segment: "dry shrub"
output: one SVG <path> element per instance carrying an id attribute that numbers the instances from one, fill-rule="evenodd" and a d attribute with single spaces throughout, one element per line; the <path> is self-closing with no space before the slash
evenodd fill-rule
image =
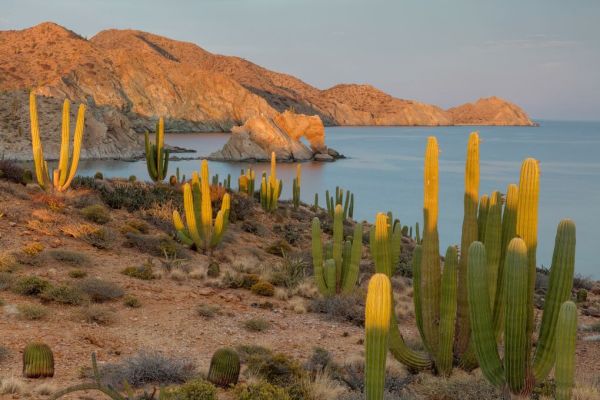
<path id="1" fill-rule="evenodd" d="M 81 210 L 81 215 L 87 220 L 99 224 L 104 224 L 110 221 L 110 215 L 107 209 L 103 206 L 99 204 L 95 204 L 86 207 Z"/>
<path id="2" fill-rule="evenodd" d="M 487 399 L 492 400 L 496 399 L 500 400 L 503 399 L 502 393 L 496 388 L 487 382 L 478 371 L 470 374 L 457 369 L 449 378 L 438 377 L 427 373 L 420 374 L 416 382 L 410 386 L 410 390 L 416 394 L 424 397 L 430 399 L 465 400 L 476 400 Z"/>
<path id="3" fill-rule="evenodd" d="M 88 295 L 93 302 L 103 302 L 119 298 L 123 296 L 124 292 L 121 287 L 114 283 L 95 278 L 86 278 L 77 284 L 77 286 L 80 290 Z"/>
<path id="4" fill-rule="evenodd" d="M 47 251 L 48 255 L 55 260 L 65 264 L 78 267 L 85 266 L 89 265 L 91 262 L 89 258 L 86 254 L 76 251 L 69 250 L 63 249 L 54 249 Z"/>
<path id="5" fill-rule="evenodd" d="M 66 205 L 63 197 L 59 195 L 50 193 L 39 193 L 32 196 L 32 200 L 34 203 L 43 204 L 49 208 L 54 211 L 60 211 L 64 209 Z"/>
<path id="6" fill-rule="evenodd" d="M 33 303 L 25 303 L 17 305 L 17 309 L 21 318 L 29 320 L 40 320 L 47 316 L 48 312 L 47 308 L 41 305 Z"/>
<path id="7" fill-rule="evenodd" d="M 83 307 L 76 312 L 74 316 L 76 320 L 81 320 L 88 323 L 92 324 L 105 325 L 109 325 L 114 322 L 115 318 L 114 312 L 108 308 L 100 305 L 94 304 L 90 304 Z"/>
<path id="8" fill-rule="evenodd" d="M 60 230 L 67 235 L 84 241 L 89 244 L 99 249 L 108 249 L 112 247 L 115 235 L 108 229 L 104 227 L 100 227 L 85 223 L 79 223 L 75 224 L 64 225 Z"/>

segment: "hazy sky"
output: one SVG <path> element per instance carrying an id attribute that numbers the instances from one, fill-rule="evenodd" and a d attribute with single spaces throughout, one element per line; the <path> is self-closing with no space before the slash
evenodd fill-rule
<path id="1" fill-rule="evenodd" d="M 49 19 L 88 37 L 106 28 L 132 28 L 193 42 L 212 52 L 243 57 L 270 69 L 292 74 L 317 87 L 324 88 L 343 82 L 369 83 L 397 97 L 415 99 L 447 107 L 486 96 L 497 95 L 516 102 L 535 118 L 600 120 L 600 0 L 426 0 L 83 0 L 0 0 L 0 30 L 21 29 Z"/>

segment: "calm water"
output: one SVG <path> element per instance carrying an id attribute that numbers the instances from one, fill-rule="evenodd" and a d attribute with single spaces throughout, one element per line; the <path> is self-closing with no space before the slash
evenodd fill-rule
<path id="1" fill-rule="evenodd" d="M 332 163 L 303 163 L 302 200 L 312 204 L 315 192 L 319 192 L 320 204 L 324 204 L 324 191 L 337 185 L 355 192 L 355 218 L 372 221 L 377 212 L 391 210 L 405 224 L 413 224 L 422 218 L 422 190 L 423 156 L 427 136 L 436 135 L 440 144 L 440 214 L 439 225 L 442 254 L 448 245 L 459 243 L 463 211 L 463 188 L 464 160 L 468 135 L 471 130 L 478 129 L 482 140 L 480 149 L 481 169 L 480 193 L 488 193 L 496 189 L 504 192 L 508 183 L 518 183 L 520 163 L 528 155 L 541 161 L 541 182 L 538 263 L 548 266 L 551 259 L 556 227 L 560 219 L 568 217 L 576 220 L 578 236 L 576 266 L 577 272 L 600 279 L 600 246 L 598 233 L 600 226 L 600 122 L 546 122 L 539 128 L 523 127 L 437 127 L 433 128 L 393 127 L 327 128 L 327 143 L 350 158 Z M 207 155 L 221 147 L 227 141 L 227 134 L 167 134 L 167 143 L 197 150 L 199 156 Z M 108 177 L 136 175 L 141 179 L 147 176 L 145 162 L 89 161 L 82 164 L 81 173 L 91 175 L 99 169 Z M 228 163 L 210 162 L 210 170 L 223 176 L 232 173 L 232 186 L 236 187 L 240 168 L 246 167 L 247 163 Z M 278 173 L 284 180 L 283 198 L 291 198 L 291 181 L 295 171 L 294 164 L 279 164 Z M 193 169 L 199 169 L 199 160 L 170 162 L 170 173 L 178 166 L 188 177 Z M 256 166 L 257 176 L 269 165 L 260 164 Z"/>

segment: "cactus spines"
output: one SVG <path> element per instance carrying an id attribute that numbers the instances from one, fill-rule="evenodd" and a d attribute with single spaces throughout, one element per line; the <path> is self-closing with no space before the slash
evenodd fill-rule
<path id="1" fill-rule="evenodd" d="M 529 158 L 523 161 L 520 172 L 519 191 L 517 210 L 516 231 L 517 236 L 523 239 L 527 246 L 528 254 L 529 271 L 528 286 L 528 301 L 529 313 L 527 322 L 528 330 L 528 337 L 532 335 L 534 324 L 534 309 L 533 305 L 534 297 L 536 269 L 537 234 L 538 214 L 539 192 L 539 168 L 538 161 L 532 158 Z"/>
<path id="2" fill-rule="evenodd" d="M 478 212 L 478 239 L 483 242 L 485 238 L 485 232 L 487 225 L 487 221 L 489 202 L 489 197 L 487 194 L 483 194 L 480 199 L 479 207 Z"/>
<path id="3" fill-rule="evenodd" d="M 84 104 L 79 105 L 73 141 L 73 150 L 70 161 L 69 159 L 70 149 L 70 102 L 66 98 L 63 104 L 61 144 L 60 155 L 58 169 L 54 170 L 51 176 L 47 163 L 44 158 L 43 149 L 40 137 L 36 97 L 33 91 L 30 94 L 30 116 L 31 126 L 32 148 L 36 177 L 39 185 L 45 190 L 51 186 L 56 190 L 60 192 L 67 190 L 75 176 L 78 166 L 83 138 L 84 128 L 85 112 L 86 108 Z M 71 166 L 69 168 L 69 161 L 71 162 Z"/>
<path id="4" fill-rule="evenodd" d="M 367 400 L 382 400 L 384 393 L 384 387 L 387 352 L 388 348 L 390 325 L 390 321 L 392 317 L 392 293 L 390 279 L 384 274 L 378 273 L 373 276 L 369 282 L 365 310 L 365 334 L 366 338 L 365 345 L 366 356 L 365 377 L 365 391 Z"/>
<path id="5" fill-rule="evenodd" d="M 260 196 L 262 208 L 269 212 L 275 211 L 278 206 L 278 200 L 281 194 L 282 186 L 282 181 L 277 179 L 276 170 L 276 157 L 275 152 L 272 152 L 271 157 L 271 173 L 268 178 L 264 172 L 261 181 Z"/>
<path id="6" fill-rule="evenodd" d="M 429 137 L 425 157 L 424 180 L 424 222 L 421 267 L 421 284 L 423 328 L 426 347 L 432 349 L 438 349 L 439 329 L 440 294 L 441 272 L 439 249 L 439 241 L 437 225 L 438 209 L 438 193 L 439 189 L 438 182 L 439 177 L 438 162 L 439 149 L 436 137 Z"/>
<path id="7" fill-rule="evenodd" d="M 575 304 L 571 301 L 566 301 L 561 306 L 557 322 L 556 337 L 556 366 L 555 370 L 556 392 L 556 400 L 567 400 L 571 399 L 572 391 L 574 384 L 575 353 L 577 326 L 577 310 Z"/>
<path id="8" fill-rule="evenodd" d="M 233 386 L 237 384 L 240 372 L 240 360 L 238 355 L 232 348 L 220 348 L 212 356 L 207 379 L 210 382 L 218 386 L 225 387 Z"/>
<path id="9" fill-rule="evenodd" d="M 440 327 L 439 348 L 436 365 L 440 373 L 447 376 L 451 374 L 453 365 L 453 346 L 455 330 L 455 324 L 457 309 L 457 283 L 458 253 L 456 247 L 449 246 L 446 253 L 444 268 L 442 276 L 441 289 L 440 318 Z"/>
<path id="10" fill-rule="evenodd" d="M 161 116 L 156 125 L 156 134 L 155 143 L 151 143 L 149 136 L 149 132 L 145 132 L 145 142 L 146 162 L 149 175 L 154 182 L 160 182 L 167 176 L 169 155 L 169 150 L 164 148 L 164 120 Z"/>
<path id="11" fill-rule="evenodd" d="M 502 386 L 505 382 L 504 372 L 500 358 L 497 349 L 495 335 L 492 328 L 492 318 L 489 301 L 480 301 L 489 297 L 489 293 L 487 273 L 487 264 L 485 248 L 481 242 L 475 241 L 470 245 L 468 259 L 467 277 L 469 308 L 472 330 L 472 343 L 483 374 L 494 386 Z"/>
<path id="12" fill-rule="evenodd" d="M 54 377 L 54 360 L 52 351 L 48 345 L 41 343 L 30 343 L 25 348 L 23 354 L 23 375 L 27 378 L 39 378 Z"/>
<path id="13" fill-rule="evenodd" d="M 217 213 L 213 224 L 213 217 L 212 204 L 210 194 L 210 186 L 208 182 L 208 162 L 203 160 L 201 166 L 201 178 L 199 178 L 197 172 L 192 173 L 192 182 L 183 184 L 183 194 L 185 217 L 187 225 L 187 230 L 177 209 L 173 211 L 173 223 L 179 238 L 185 243 L 189 245 L 194 244 L 197 250 L 201 250 L 205 252 L 217 246 L 220 242 L 228 224 L 230 205 L 230 197 L 228 193 L 224 194 L 222 199 L 221 208 Z"/>
<path id="14" fill-rule="evenodd" d="M 540 381 L 546 378 L 552 368 L 557 350 L 555 336 L 558 331 L 556 327 L 558 316 L 563 303 L 569 300 L 573 283 L 574 265 L 575 261 L 576 227 L 572 220 L 564 219 L 559 224 L 557 230 L 554 250 L 550 272 L 548 291 L 544 303 L 544 310 L 533 365 L 533 372 L 536 379 Z"/>
<path id="15" fill-rule="evenodd" d="M 296 172 L 296 176 L 293 181 L 293 205 L 294 209 L 298 209 L 300 202 L 301 179 L 301 165 L 297 164 Z"/>
<path id="16" fill-rule="evenodd" d="M 470 334 L 470 325 L 468 309 L 467 290 L 467 284 L 468 248 L 472 242 L 478 240 L 478 220 L 477 220 L 480 173 L 479 166 L 479 137 L 478 132 L 472 132 L 468 140 L 466 157 L 465 174 L 464 211 L 462 228 L 461 243 L 461 255 L 458 267 L 458 288 L 457 301 L 458 305 L 456 327 L 456 342 L 457 352 L 460 356 L 467 350 Z"/>

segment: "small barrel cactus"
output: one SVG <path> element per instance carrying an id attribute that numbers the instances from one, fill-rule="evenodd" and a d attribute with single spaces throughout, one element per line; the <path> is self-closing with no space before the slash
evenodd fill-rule
<path id="1" fill-rule="evenodd" d="M 54 377 L 54 360 L 52 351 L 48 345 L 41 343 L 30 343 L 25 348 L 23 354 L 23 375 L 27 378 L 39 378 Z"/>
<path id="2" fill-rule="evenodd" d="M 237 384 L 240 371 L 240 360 L 238 355 L 232 348 L 222 348 L 213 353 L 207 378 L 213 384 L 224 387 L 233 386 Z"/>
<path id="3" fill-rule="evenodd" d="M 576 301 L 579 303 L 586 302 L 588 293 L 586 289 L 578 289 L 576 293 Z"/>

